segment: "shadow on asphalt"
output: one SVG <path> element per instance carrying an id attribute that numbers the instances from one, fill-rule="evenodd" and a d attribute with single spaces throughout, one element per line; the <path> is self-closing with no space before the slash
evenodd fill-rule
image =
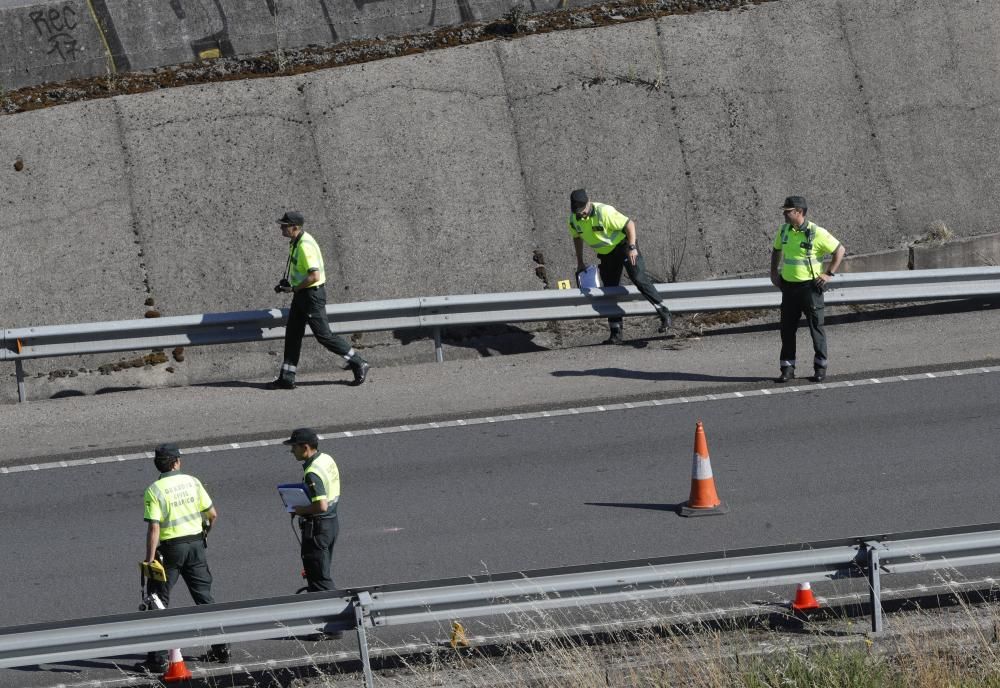
<path id="1" fill-rule="evenodd" d="M 509 324 L 486 324 L 484 325 L 454 326 L 442 328 L 442 343 L 449 346 L 474 349 L 481 356 L 508 355 L 547 351 L 551 350 L 534 342 L 534 333 Z M 407 345 L 417 342 L 433 342 L 433 335 L 426 329 L 415 330 L 409 329 L 392 330 L 393 335 L 400 344 Z"/>
<path id="2" fill-rule="evenodd" d="M 678 513 L 682 504 L 660 503 L 600 503 L 586 502 L 585 504 L 589 506 L 595 506 L 651 510 L 660 511 L 664 511 Z"/>
<path id="3" fill-rule="evenodd" d="M 721 376 L 674 372 L 651 372 L 630 370 L 618 368 L 597 368 L 586 370 L 557 370 L 550 374 L 555 377 L 577 377 L 588 376 L 657 381 L 688 381 L 711 382 L 768 382 L 773 381 L 773 377 L 755 376 Z"/>
<path id="4" fill-rule="evenodd" d="M 864 305 L 856 306 L 828 305 L 827 310 L 834 308 L 851 308 L 858 309 L 853 312 L 828 315 L 825 319 L 825 325 L 833 325 L 872 321 L 889 321 L 897 319 L 921 317 L 946 314 L 957 314 L 1000 309 L 1000 299 L 993 297 L 981 297 L 950 301 L 928 302 L 900 306 Z M 733 326 L 708 325 L 696 336 L 707 337 L 724 335 L 758 333 L 780 329 L 777 308 L 773 313 L 767 322 Z"/>
<path id="5" fill-rule="evenodd" d="M 138 663 L 146 659 L 146 654 L 140 655 L 121 655 L 114 658 L 90 660 L 80 660 L 60 662 L 49 664 L 17 667 L 12 670 L 27 672 L 65 673 L 80 673 L 89 669 L 99 669 L 120 671 L 127 674 L 132 673 L 132 668 Z"/>
<path id="6" fill-rule="evenodd" d="M 195 387 L 224 388 L 237 388 L 256 389 L 272 391 L 290 391 L 288 390 L 270 390 L 270 382 L 252 382 L 235 380 L 233 381 L 223 381 L 199 383 L 190 386 Z M 351 379 L 345 379 L 343 380 L 315 380 L 296 382 L 296 387 L 341 386 L 351 386 Z"/>

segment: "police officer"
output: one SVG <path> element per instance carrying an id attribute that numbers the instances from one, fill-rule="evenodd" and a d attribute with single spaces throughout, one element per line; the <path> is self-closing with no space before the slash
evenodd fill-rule
<path id="1" fill-rule="evenodd" d="M 339 530 L 337 510 L 340 494 L 340 475 L 335 461 L 328 455 L 318 451 L 318 436 L 311 428 L 300 428 L 293 431 L 290 438 L 283 443 L 289 445 L 294 458 L 303 464 L 305 489 L 310 501 L 309 506 L 295 506 L 294 513 L 298 516 L 301 533 L 301 556 L 309 592 L 333 590 L 335 585 L 331 575 L 332 552 Z"/>
<path id="2" fill-rule="evenodd" d="M 583 242 L 595 250 L 599 259 L 599 272 L 604 286 L 619 286 L 623 268 L 640 292 L 655 308 L 661 322 L 658 332 L 663 333 L 671 324 L 671 313 L 664 304 L 646 270 L 644 260 L 638 249 L 635 223 L 611 206 L 591 201 L 585 189 L 576 189 L 570 195 L 571 214 L 568 219 L 569 232 L 573 240 L 576 254 L 578 273 L 584 270 Z M 604 344 L 622 344 L 622 317 L 609 317 L 610 337 Z"/>
<path id="3" fill-rule="evenodd" d="M 370 366 L 345 339 L 332 333 L 329 326 L 326 310 L 325 274 L 323 260 L 319 246 L 313 237 L 302 229 L 305 219 L 300 211 L 288 211 L 277 221 L 284 237 L 290 239 L 289 254 L 284 277 L 275 288 L 276 292 L 293 293 L 286 329 L 283 361 L 279 375 L 270 385 L 275 389 L 294 389 L 296 370 L 300 355 L 302 340 L 307 322 L 319 343 L 327 349 L 342 356 L 354 373 L 353 386 L 364 383 Z"/>
<path id="4" fill-rule="evenodd" d="M 780 227 L 775 237 L 771 256 L 770 279 L 782 291 L 780 328 L 781 334 L 780 375 L 775 381 L 783 383 L 795 378 L 796 352 L 796 334 L 801 316 L 805 313 L 814 348 L 814 374 L 810 379 L 815 382 L 821 382 L 826 378 L 828 363 L 824 319 L 825 304 L 823 292 L 830 280 L 834 278 L 845 254 L 845 247 L 825 229 L 806 219 L 807 207 L 806 199 L 800 196 L 786 197 L 782 209 L 785 221 Z M 820 261 L 827 254 L 833 254 L 828 267 L 824 270 Z"/>
<path id="5" fill-rule="evenodd" d="M 144 519 L 147 524 L 144 561 L 151 564 L 159 557 L 166 572 L 166 582 L 160 582 L 149 578 L 147 591 L 158 596 L 164 607 L 168 606 L 171 591 L 179 576 L 183 578 L 196 605 L 212 604 L 214 600 L 211 592 L 212 576 L 206 559 L 207 533 L 217 518 L 217 511 L 201 482 L 196 478 L 181 472 L 180 451 L 176 445 L 168 443 L 155 447 L 154 463 L 160 477 L 146 489 L 144 495 Z M 138 668 L 154 673 L 163 673 L 168 667 L 166 651 L 152 651 Z M 229 645 L 217 644 L 203 658 L 213 661 L 227 662 L 230 658 Z"/>

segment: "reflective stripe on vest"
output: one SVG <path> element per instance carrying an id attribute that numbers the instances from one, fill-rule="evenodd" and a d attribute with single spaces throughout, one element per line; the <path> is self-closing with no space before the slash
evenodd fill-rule
<path id="1" fill-rule="evenodd" d="M 178 537 L 197 534 L 202 531 L 201 494 L 203 488 L 198 480 L 182 473 L 157 480 L 150 488 L 160 505 L 161 516 L 160 527 L 160 541 L 168 540 Z"/>
<path id="2" fill-rule="evenodd" d="M 308 233 L 303 231 L 298 240 L 290 245 L 289 280 L 293 286 L 297 286 L 305 280 L 309 273 L 309 266 L 303 259 L 306 251 L 313 256 L 313 267 L 318 268 L 319 277 L 315 286 L 325 284 L 325 270 L 321 251 L 315 239 Z"/>
<path id="3" fill-rule="evenodd" d="M 787 274 L 782 268 L 782 278 L 788 281 L 796 282 L 812 280 L 822 271 L 821 263 L 816 257 L 813 245 L 815 238 L 815 225 L 808 221 L 803 225 L 803 230 L 796 230 L 788 223 L 781 226 L 781 247 L 783 258 L 783 268 L 787 266 L 793 269 L 793 274 Z M 807 267 L 808 271 L 794 271 L 794 267 Z M 807 244 L 809 248 L 803 248 L 803 244 Z"/>
<path id="4" fill-rule="evenodd" d="M 605 204 L 593 203 L 593 215 L 585 220 L 577 220 L 575 216 L 571 214 L 570 221 L 574 229 L 580 234 L 583 241 L 600 255 L 610 253 L 625 237 L 624 228 L 607 231 L 604 207 Z"/>
<path id="5" fill-rule="evenodd" d="M 335 510 L 340 493 L 340 484 L 339 471 L 333 459 L 329 455 L 321 453 L 313 458 L 304 473 L 307 478 L 310 473 L 315 474 L 322 482 L 325 490 L 324 494 L 314 495 L 313 501 L 324 497 L 328 502 L 328 512 Z"/>

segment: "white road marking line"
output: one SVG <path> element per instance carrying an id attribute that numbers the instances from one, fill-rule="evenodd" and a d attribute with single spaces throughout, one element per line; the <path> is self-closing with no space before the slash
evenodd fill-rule
<path id="1" fill-rule="evenodd" d="M 535 412 L 431 422 L 417 425 L 406 424 L 395 426 L 362 430 L 352 430 L 318 435 L 322 439 L 344 439 L 392 433 L 491 423 L 538 419 L 552 416 L 573 415 L 631 409 L 641 407 L 696 403 L 700 402 L 750 398 L 755 396 L 834 389 L 842 387 L 848 388 L 862 385 L 917 381 L 944 377 L 994 373 L 1000 371 L 1000 366 L 894 376 L 881 379 L 872 378 L 824 383 L 803 387 L 797 386 L 751 390 L 634 402 L 624 402 L 615 404 L 544 410 Z M 67 468 L 104 463 L 129 461 L 152 458 L 154 452 L 147 452 L 72 460 L 64 460 L 43 464 L 27 464 L 20 466 L 0 466 L 0 475 L 59 468 Z M 285 441 L 283 437 L 275 439 L 253 440 L 241 443 L 235 442 L 220 445 L 182 448 L 184 454 L 210 453 L 221 451 L 278 445 Z"/>

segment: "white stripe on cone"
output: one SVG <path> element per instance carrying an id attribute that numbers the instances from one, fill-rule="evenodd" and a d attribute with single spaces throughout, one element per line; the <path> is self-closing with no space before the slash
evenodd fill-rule
<path id="1" fill-rule="evenodd" d="M 700 456 L 696 453 L 694 454 L 693 473 L 693 478 L 697 480 L 704 480 L 711 479 L 713 475 L 709 458 Z"/>

